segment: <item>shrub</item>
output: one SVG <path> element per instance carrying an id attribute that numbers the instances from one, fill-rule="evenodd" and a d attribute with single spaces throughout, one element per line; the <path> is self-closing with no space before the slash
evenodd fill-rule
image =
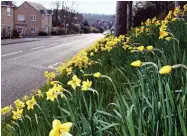
<path id="1" fill-rule="evenodd" d="M 48 33 L 43 31 L 39 31 L 38 36 L 48 36 Z"/>
<path id="2" fill-rule="evenodd" d="M 17 31 L 17 29 L 13 29 L 12 32 L 12 36 L 10 37 L 15 38 L 19 38 L 20 36 L 20 32 Z"/>
<path id="3" fill-rule="evenodd" d="M 82 27 L 83 33 L 88 34 L 86 33 L 90 33 L 90 27 L 86 26 L 84 26 Z"/>
<path id="4" fill-rule="evenodd" d="M 58 34 L 57 30 L 52 30 L 51 33 L 51 35 L 58 35 Z"/>
<path id="5" fill-rule="evenodd" d="M 92 27 L 90 29 L 91 33 L 100 33 L 100 30 L 96 28 Z"/>
<path id="6" fill-rule="evenodd" d="M 104 32 L 104 28 L 100 27 L 98 28 L 101 34 L 102 33 Z"/>
<path id="7" fill-rule="evenodd" d="M 66 32 L 65 28 L 60 28 L 62 29 L 57 30 L 58 35 L 65 35 L 66 33 Z"/>
<path id="8" fill-rule="evenodd" d="M 66 32 L 65 28 L 60 28 L 62 29 L 53 30 L 51 31 L 51 35 L 65 35 L 66 33 Z"/>
<path id="9" fill-rule="evenodd" d="M 80 29 L 80 25 L 76 24 L 74 25 L 73 26 L 72 31 L 75 33 L 79 33 Z"/>

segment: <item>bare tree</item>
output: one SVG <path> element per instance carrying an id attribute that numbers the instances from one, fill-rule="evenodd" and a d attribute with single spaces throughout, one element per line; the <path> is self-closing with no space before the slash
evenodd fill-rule
<path id="1" fill-rule="evenodd" d="M 116 13 L 115 26 L 115 36 L 118 36 L 122 34 L 124 35 L 126 33 L 127 29 L 127 7 L 128 1 L 117 1 L 116 9 Z"/>

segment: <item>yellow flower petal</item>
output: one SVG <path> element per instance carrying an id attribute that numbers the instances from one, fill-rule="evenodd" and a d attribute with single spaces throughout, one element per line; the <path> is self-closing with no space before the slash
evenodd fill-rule
<path id="1" fill-rule="evenodd" d="M 59 120 L 55 119 L 52 123 L 52 127 L 55 128 L 56 127 L 60 127 L 61 123 Z"/>

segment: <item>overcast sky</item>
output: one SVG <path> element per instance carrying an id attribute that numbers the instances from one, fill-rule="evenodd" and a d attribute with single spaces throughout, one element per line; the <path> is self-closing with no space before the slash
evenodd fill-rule
<path id="1" fill-rule="evenodd" d="M 76 9 L 76 10 L 81 13 L 91 13 L 108 14 L 115 14 L 116 6 L 116 1 L 88 1 L 84 0 L 86 1 L 78 1 L 74 2 L 78 5 Z M 32 1 L 35 2 L 40 3 L 47 8 L 49 8 L 50 9 L 55 7 L 55 2 L 53 1 Z M 15 2 L 17 6 L 18 6 L 24 2 L 25 1 L 17 1 Z M 66 3 L 70 5 L 72 2 L 70 1 L 66 1 Z"/>

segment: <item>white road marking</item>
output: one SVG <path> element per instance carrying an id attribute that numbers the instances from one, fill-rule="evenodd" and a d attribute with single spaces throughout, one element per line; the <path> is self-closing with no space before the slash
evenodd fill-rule
<path id="1" fill-rule="evenodd" d="M 58 62 L 54 64 L 47 67 L 50 68 L 55 69 L 54 65 L 55 67 L 57 65 L 61 62 Z"/>
<path id="2" fill-rule="evenodd" d="M 56 45 L 60 43 L 53 43 L 55 44 L 51 44 L 48 46 Z"/>
<path id="3" fill-rule="evenodd" d="M 17 51 L 19 52 L 8 53 L 10 54 L 1 55 L 1 57 L 9 56 L 10 55 L 17 54 L 22 52 L 24 51 Z"/>
<path id="4" fill-rule="evenodd" d="M 33 50 L 43 48 L 46 46 L 39 46 L 41 47 L 31 48 L 31 50 Z"/>

